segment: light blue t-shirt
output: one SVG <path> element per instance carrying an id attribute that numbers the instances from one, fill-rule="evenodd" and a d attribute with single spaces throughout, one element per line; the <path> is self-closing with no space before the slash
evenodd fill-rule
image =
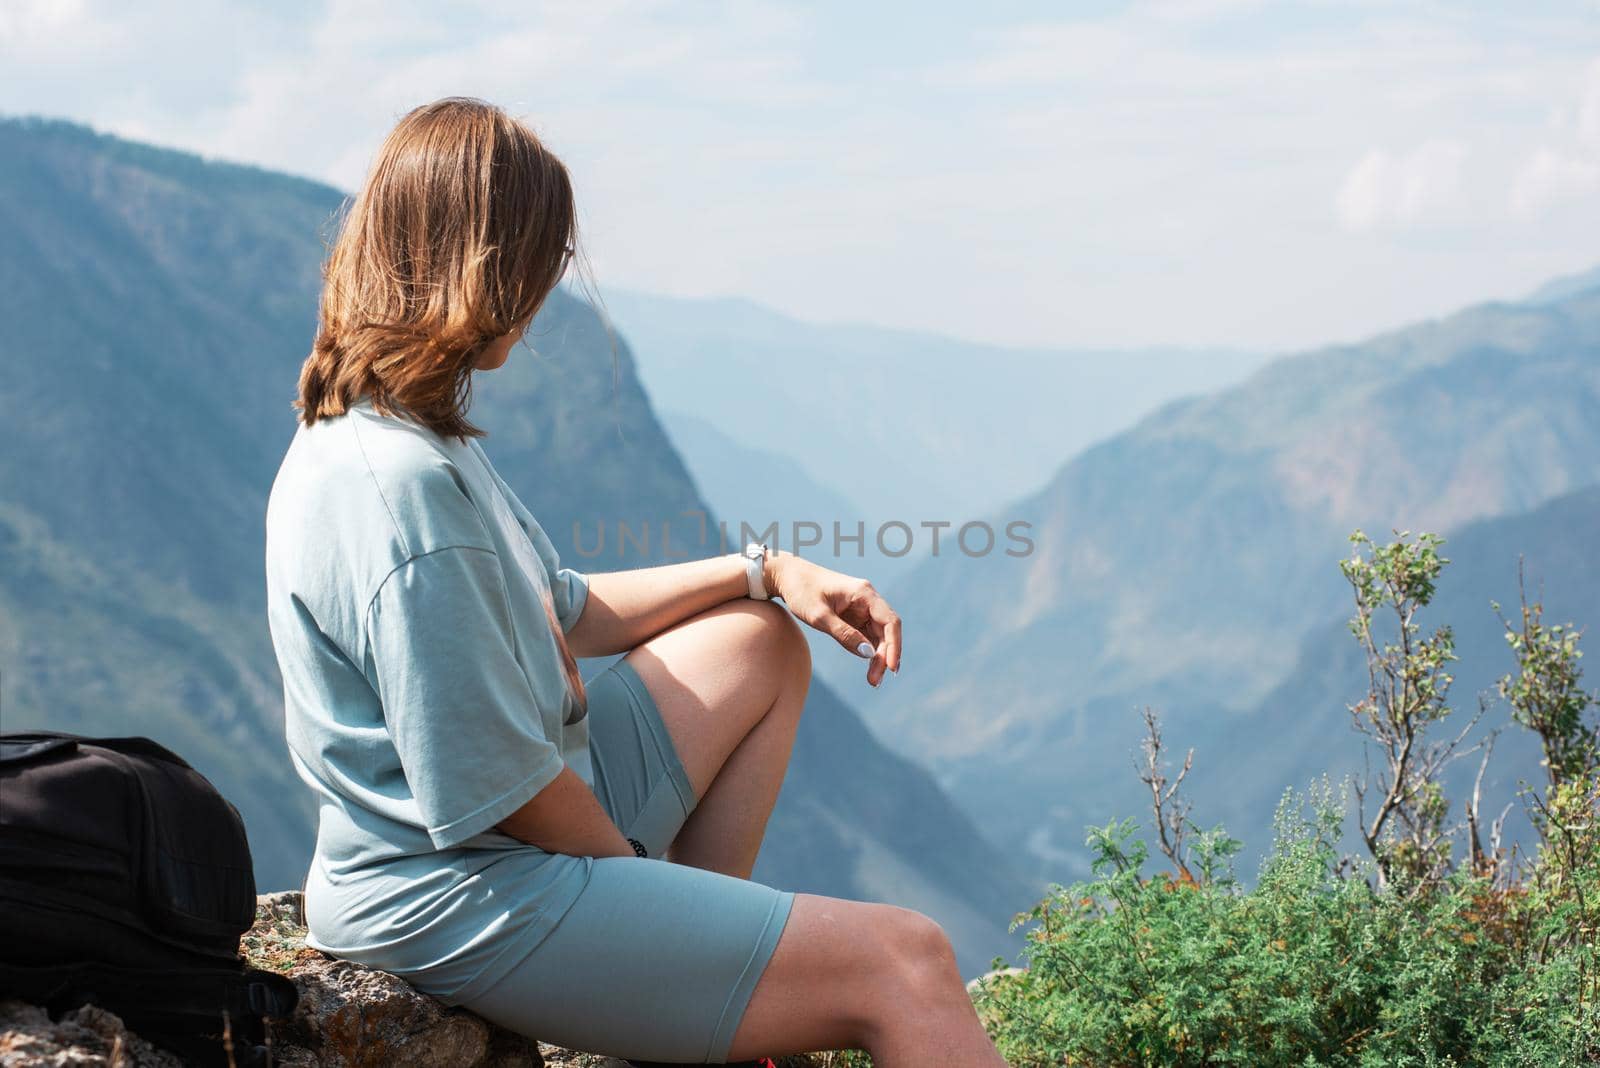
<path id="1" fill-rule="evenodd" d="M 288 749 L 295 770 L 319 796 L 319 833 L 306 887 L 308 945 L 426 982 L 426 989 L 465 998 L 492 984 L 555 925 L 586 885 L 593 859 L 544 852 L 494 829 L 569 766 L 592 785 L 587 722 L 568 685 L 551 618 L 570 631 L 587 603 L 587 579 L 560 564 L 549 538 L 492 467 L 477 441 L 442 437 L 408 418 L 383 416 L 364 398 L 345 415 L 298 428 L 273 484 L 266 516 L 266 573 L 269 625 L 283 681 Z"/>

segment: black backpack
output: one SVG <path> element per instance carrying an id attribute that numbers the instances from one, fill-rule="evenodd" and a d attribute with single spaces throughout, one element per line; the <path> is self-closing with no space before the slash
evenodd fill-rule
<path id="1" fill-rule="evenodd" d="M 287 977 L 248 967 L 240 952 L 240 938 L 255 920 L 255 883 L 245 828 L 237 810 L 183 759 L 148 738 L 90 738 L 53 732 L 0 734 L 0 993 L 43 1005 L 52 1015 L 89 1002 L 116 1013 L 136 1034 L 197 1064 L 249 1066 L 268 1063 L 264 1016 L 287 1016 L 296 1005 L 296 990 Z"/>

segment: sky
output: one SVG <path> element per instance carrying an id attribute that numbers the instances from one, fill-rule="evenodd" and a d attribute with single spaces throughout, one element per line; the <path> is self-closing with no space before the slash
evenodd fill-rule
<path id="1" fill-rule="evenodd" d="M 528 120 L 574 172 L 586 251 L 600 285 L 678 296 L 741 296 L 809 321 L 862 322 L 1032 347 L 1199 345 L 1285 351 L 1364 336 L 1485 299 L 1516 298 L 1552 277 L 1600 264 L 1600 0 L 1561 2 L 1180 0 L 1144 3 L 732 3 L 335 0 L 211 3 L 164 0 L 0 0 L 0 112 L 68 117 L 116 134 L 314 177 L 352 190 L 389 126 L 408 108 L 444 94 L 485 96 Z"/>

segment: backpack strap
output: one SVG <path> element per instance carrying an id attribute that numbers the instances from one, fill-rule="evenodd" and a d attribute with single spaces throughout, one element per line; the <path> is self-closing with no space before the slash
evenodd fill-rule
<path id="1" fill-rule="evenodd" d="M 138 736 L 114 737 L 93 737 L 57 731 L 29 731 L 0 734 L 0 762 L 27 759 L 40 753 L 70 747 L 80 742 L 124 753 L 161 760 L 187 769 L 192 767 L 188 762 L 166 747 L 146 737 Z"/>
<path id="2" fill-rule="evenodd" d="M 59 752 L 66 752 L 76 748 L 77 742 L 74 738 L 18 734 L 14 735 L 0 735 L 0 766 L 18 765 Z"/>

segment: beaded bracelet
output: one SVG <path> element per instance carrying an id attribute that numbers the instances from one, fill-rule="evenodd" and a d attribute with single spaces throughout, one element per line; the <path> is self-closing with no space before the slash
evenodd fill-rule
<path id="1" fill-rule="evenodd" d="M 632 847 L 637 857 L 642 858 L 648 858 L 647 850 L 641 842 L 632 838 L 626 839 Z"/>

